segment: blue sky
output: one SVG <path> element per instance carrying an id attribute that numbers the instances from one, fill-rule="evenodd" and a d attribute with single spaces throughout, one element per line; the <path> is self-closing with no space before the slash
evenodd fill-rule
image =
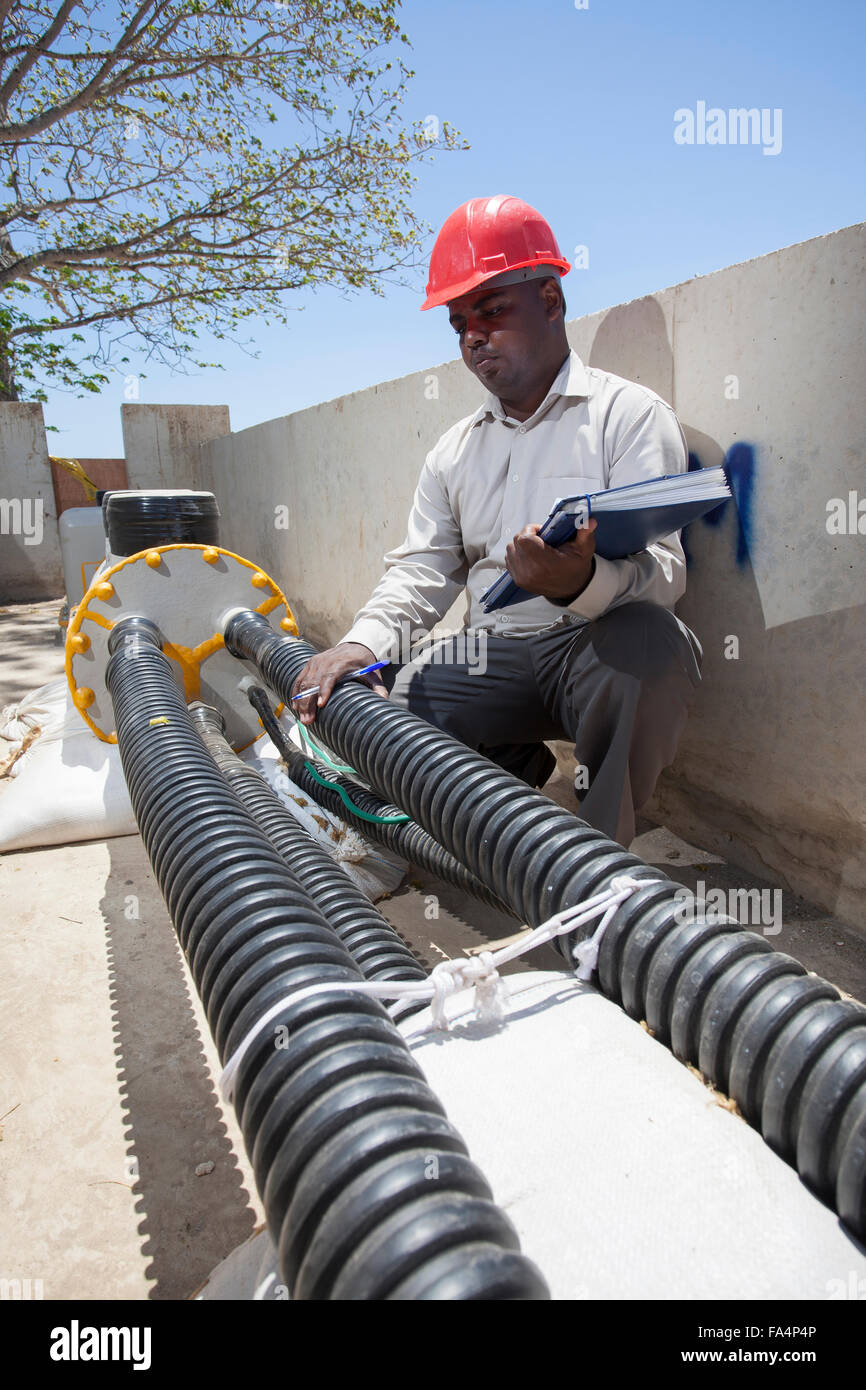
<path id="1" fill-rule="evenodd" d="M 414 208 L 436 230 L 456 205 L 471 197 L 508 191 L 536 205 L 550 221 L 569 260 L 576 244 L 589 247 L 589 268 L 572 271 L 564 283 L 570 317 L 580 316 L 865 219 L 866 158 L 865 5 L 862 0 L 727 0 L 588 0 L 588 9 L 576 9 L 575 0 L 536 0 L 531 6 L 506 0 L 404 0 L 400 20 L 413 45 L 407 120 L 435 115 L 454 124 L 472 147 L 421 167 Z M 185 377 L 139 359 L 126 369 L 147 371 L 139 392 L 142 402 L 228 403 L 234 430 L 457 356 L 445 309 L 420 314 L 425 274 L 419 269 L 416 287 L 346 298 L 329 289 L 292 301 L 299 309 L 287 328 L 247 323 L 259 358 L 224 343 L 201 343 L 202 353 L 225 367 Z M 120 425 L 123 379 L 118 375 L 97 399 L 50 393 L 44 416 L 61 431 L 51 435 L 51 452 L 93 457 L 122 455 Z M 765 156 L 760 145 L 676 144 L 674 112 L 701 103 L 726 110 L 742 106 L 781 111 L 781 150 Z"/>

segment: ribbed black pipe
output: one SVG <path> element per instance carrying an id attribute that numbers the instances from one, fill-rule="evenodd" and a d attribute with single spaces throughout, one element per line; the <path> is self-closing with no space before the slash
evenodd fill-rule
<path id="1" fill-rule="evenodd" d="M 199 703 L 190 709 L 192 721 L 216 766 L 283 859 L 304 891 L 308 894 L 340 938 L 367 980 L 426 980 L 427 972 L 382 914 L 280 800 L 259 772 L 241 761 L 224 737 L 225 723 L 219 711 Z M 425 1008 L 425 1002 L 402 1000 L 390 1008 L 391 1017 L 401 1018 Z"/>
<path id="2" fill-rule="evenodd" d="M 290 1296 L 303 1299 L 404 1297 L 407 1282 L 421 1298 L 543 1299 L 549 1295 L 538 1269 L 520 1253 L 515 1229 L 492 1200 L 489 1188 L 397 1030 L 379 1002 L 356 995 L 328 993 L 285 1004 L 246 1052 L 236 1075 L 234 1100 Z M 136 818 L 224 1063 L 268 1009 L 309 984 L 363 979 L 348 951 L 221 775 L 193 727 L 152 623 L 121 620 L 112 632 L 106 678 L 114 708 L 119 748 Z M 136 644 L 123 641 L 131 630 L 139 635 Z M 442 1268 L 447 1253 L 458 1270 Z"/>
<path id="3" fill-rule="evenodd" d="M 291 780 L 321 806 L 353 826 L 363 835 L 384 845 L 414 864 L 500 911 L 511 913 L 511 908 L 438 843 L 420 826 L 411 820 L 384 825 L 381 820 L 369 821 L 363 816 L 354 814 L 336 788 L 342 788 L 351 803 L 367 815 L 382 818 L 398 812 L 398 808 L 389 804 L 358 783 L 342 775 L 335 776 L 333 785 L 326 787 L 312 775 L 307 766 L 307 760 L 289 740 L 270 705 L 266 692 L 257 686 L 248 691 L 248 696 L 272 741 L 280 752 Z"/>
<path id="4" fill-rule="evenodd" d="M 683 921 L 680 886 L 475 752 L 355 681 L 339 684 L 315 721 L 322 738 L 381 795 L 406 812 L 505 901 L 520 918 L 533 926 L 604 889 L 621 873 L 652 881 L 626 899 L 604 937 L 599 954 L 598 982 L 603 993 L 650 1026 L 656 1037 L 737 1101 L 746 1115 L 860 1238 L 866 1238 L 866 1008 L 840 1000 L 837 989 L 810 976 L 794 958 L 772 951 L 765 938 L 729 922 Z M 299 639 L 281 638 L 252 610 L 233 614 L 224 633 L 229 650 L 252 663 L 270 688 L 284 701 L 315 650 Z M 570 960 L 570 939 L 562 937 L 559 946 Z"/>

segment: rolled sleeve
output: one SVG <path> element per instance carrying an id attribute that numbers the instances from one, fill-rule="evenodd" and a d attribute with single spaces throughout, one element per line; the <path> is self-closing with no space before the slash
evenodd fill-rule
<path id="1" fill-rule="evenodd" d="M 340 644 L 357 643 L 369 649 L 377 661 L 390 659 L 394 640 L 394 630 L 390 625 L 373 618 L 361 618 L 355 620 L 351 629 L 340 640 Z"/>

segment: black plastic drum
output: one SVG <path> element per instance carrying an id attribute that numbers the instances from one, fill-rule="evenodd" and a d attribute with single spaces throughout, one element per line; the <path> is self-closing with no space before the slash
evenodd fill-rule
<path id="1" fill-rule="evenodd" d="M 219 545 L 219 509 L 214 495 L 209 492 L 185 490 L 156 490 L 152 491 L 112 491 L 106 494 L 103 503 L 103 520 L 111 554 L 118 556 L 129 556 L 149 548 L 172 543 Z"/>

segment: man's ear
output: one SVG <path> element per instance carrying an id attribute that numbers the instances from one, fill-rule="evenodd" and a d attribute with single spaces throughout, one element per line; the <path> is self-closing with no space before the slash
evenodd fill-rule
<path id="1" fill-rule="evenodd" d="M 565 315 L 565 300 L 558 277 L 550 277 L 539 282 L 539 293 L 545 308 L 548 317 L 553 320 L 560 316 L 564 323 Z"/>

